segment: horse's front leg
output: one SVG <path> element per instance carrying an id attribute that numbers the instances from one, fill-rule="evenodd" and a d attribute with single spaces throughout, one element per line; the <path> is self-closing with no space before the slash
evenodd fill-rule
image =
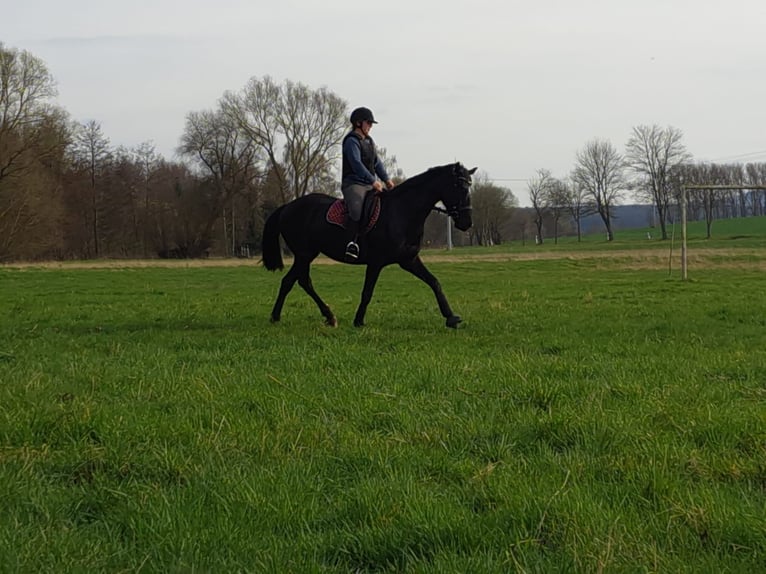
<path id="1" fill-rule="evenodd" d="M 411 273 L 431 287 L 436 299 L 441 313 L 446 319 L 446 326 L 452 328 L 457 328 L 462 321 L 461 317 L 454 314 L 444 294 L 439 282 L 433 274 L 428 271 L 419 256 L 417 256 L 409 262 L 400 263 L 401 268 Z"/>
<path id="2" fill-rule="evenodd" d="M 379 277 L 382 267 L 378 265 L 368 264 L 365 275 L 365 280 L 360 302 L 359 306 L 356 313 L 354 321 L 354 326 L 359 327 L 364 326 L 364 320 L 367 308 L 371 300 L 375 286 Z"/>

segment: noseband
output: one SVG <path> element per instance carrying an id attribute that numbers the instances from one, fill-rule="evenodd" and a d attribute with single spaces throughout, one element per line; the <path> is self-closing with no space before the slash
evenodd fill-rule
<path id="1" fill-rule="evenodd" d="M 446 209 L 437 206 L 433 206 L 431 210 L 445 214 L 453 218 L 457 218 L 461 213 L 466 212 L 471 212 L 473 207 L 469 206 L 454 206 L 450 208 Z"/>
<path id="2" fill-rule="evenodd" d="M 432 210 L 445 214 L 454 219 L 458 218 L 461 213 L 473 211 L 470 205 L 459 205 L 449 206 L 445 209 L 436 206 L 432 207 Z M 470 180 L 460 175 L 455 183 L 455 188 L 460 189 L 470 189 Z"/>

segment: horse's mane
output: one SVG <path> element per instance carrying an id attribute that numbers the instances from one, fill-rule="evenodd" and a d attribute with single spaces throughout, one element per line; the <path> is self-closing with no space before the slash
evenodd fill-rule
<path id="1" fill-rule="evenodd" d="M 452 168 L 456 165 L 455 163 L 432 167 L 421 173 L 407 179 L 393 188 L 392 190 L 384 192 L 386 194 L 397 195 L 400 193 L 407 193 L 410 189 L 421 185 L 426 181 L 443 174 L 444 171 L 448 168 Z"/>

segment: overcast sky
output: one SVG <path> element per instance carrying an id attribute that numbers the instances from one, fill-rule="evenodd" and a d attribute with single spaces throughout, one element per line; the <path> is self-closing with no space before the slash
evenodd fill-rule
<path id="1" fill-rule="evenodd" d="M 528 204 L 525 181 L 541 167 L 562 178 L 572 170 L 576 152 L 595 137 L 609 140 L 622 151 L 633 126 L 657 124 L 682 129 L 686 147 L 698 161 L 766 161 L 766 4 L 765 0 L 443 0 L 383 0 L 374 3 L 349 0 L 23 0 L 0 0 L 0 39 L 6 46 L 29 51 L 44 61 L 58 83 L 58 101 L 77 121 L 97 120 L 113 145 L 134 146 L 150 139 L 167 159 L 172 159 L 188 112 L 214 108 L 225 90 L 239 91 L 251 77 L 271 76 L 279 83 L 288 79 L 315 89 L 325 86 L 352 106 L 370 106 L 380 123 L 372 131 L 377 143 L 394 155 L 408 176 L 457 160 L 480 169 L 499 184 L 510 188 L 523 204 Z"/>

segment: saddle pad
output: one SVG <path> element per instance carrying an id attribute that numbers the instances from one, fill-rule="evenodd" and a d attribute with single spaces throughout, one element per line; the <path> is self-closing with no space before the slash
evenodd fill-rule
<path id="1" fill-rule="evenodd" d="M 345 222 L 348 211 L 344 199 L 338 199 L 331 204 L 327 212 L 326 217 L 327 222 L 345 228 Z M 375 197 L 371 216 L 364 232 L 369 232 L 376 224 L 380 214 L 380 199 Z"/>
<path id="2" fill-rule="evenodd" d="M 347 209 L 345 203 L 342 199 L 338 199 L 330 205 L 326 216 L 327 222 L 333 224 L 345 227 L 344 225 L 347 213 Z"/>

